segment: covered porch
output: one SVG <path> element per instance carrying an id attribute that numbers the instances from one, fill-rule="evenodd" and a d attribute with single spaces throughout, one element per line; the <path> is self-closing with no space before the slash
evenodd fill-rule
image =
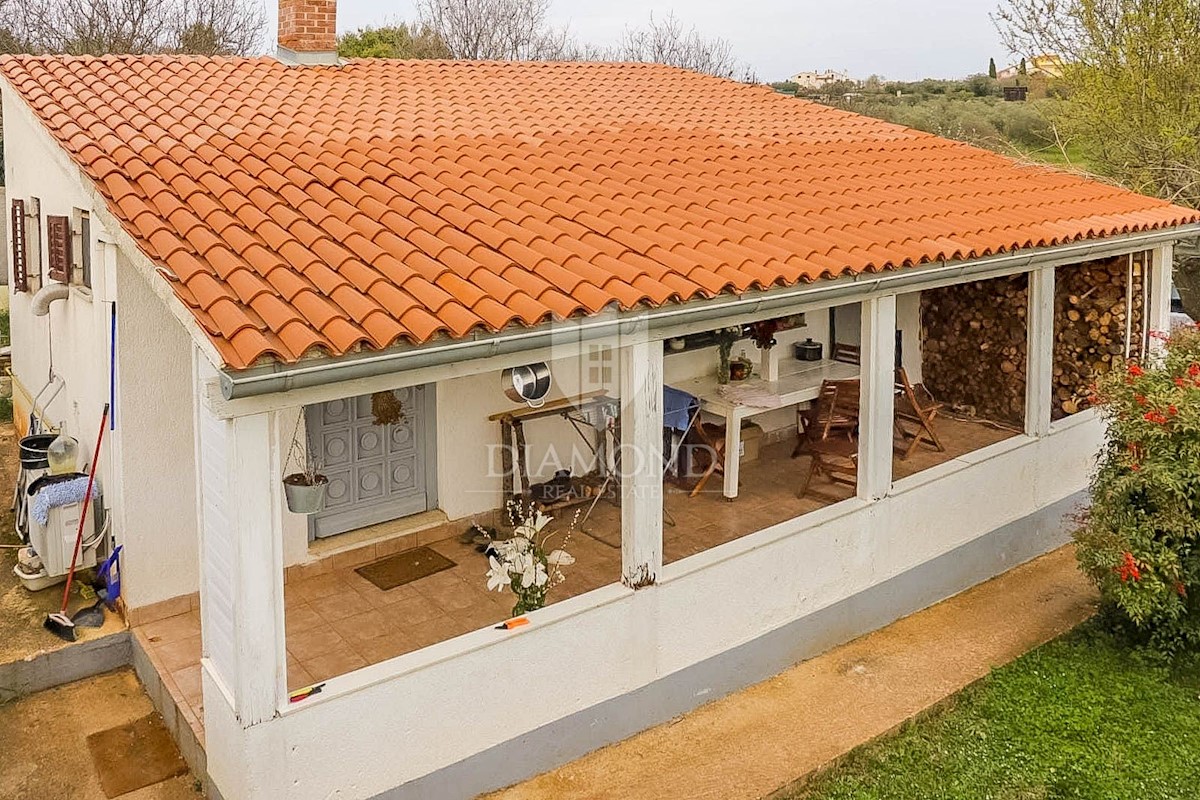
<path id="1" fill-rule="evenodd" d="M 848 482 L 806 477 L 813 455 L 797 445 L 806 428 L 803 411 L 818 407 L 812 400 L 751 414 L 785 420 L 757 443 L 753 458 L 741 451 L 733 481 L 724 454 L 702 441 L 699 459 L 680 476 L 671 472 L 673 440 L 664 401 L 664 387 L 695 385 L 680 365 L 689 355 L 670 355 L 669 337 L 652 337 L 643 328 L 606 342 L 599 377 L 610 379 L 617 419 L 589 418 L 599 436 L 610 436 L 607 469 L 615 475 L 612 493 L 553 509 L 546 547 L 563 547 L 574 557 L 563 583 L 551 589 L 546 609 L 529 614 L 527 626 L 496 629 L 513 615 L 513 595 L 487 591 L 488 559 L 472 527 L 495 525 L 505 485 L 500 453 L 492 452 L 481 483 L 471 484 L 464 470 L 445 472 L 447 446 L 470 440 L 481 450 L 497 441 L 492 414 L 456 420 L 457 432 L 438 419 L 438 497 L 479 503 L 481 510 L 415 535 L 407 533 L 300 563 L 287 563 L 286 530 L 291 521 L 277 490 L 293 408 L 271 397 L 217 402 L 199 410 L 200 451 L 213 461 L 204 473 L 218 491 L 206 494 L 204 601 L 181 631 L 203 630 L 203 651 L 167 670 L 177 682 L 203 680 L 188 699 L 195 723 L 252 730 L 281 714 L 284 720 L 392 680 L 422 683 L 421 674 L 464 657 L 491 675 L 494 647 L 573 630 L 570 620 L 603 616 L 628 598 L 645 613 L 639 590 L 658 585 L 678 593 L 698 579 L 720 593 L 743 627 L 767 597 L 780 623 L 821 597 L 846 598 L 891 574 L 965 543 L 1015 514 L 1034 513 L 1052 496 L 1032 491 L 1044 469 L 1061 469 L 1071 487 L 1082 481 L 1095 432 L 1090 413 L 1051 424 L 1055 371 L 1054 266 L 1021 274 L 1029 289 L 1015 300 L 1025 307 L 1018 375 L 1004 384 L 1004 397 L 1016 396 L 1020 425 L 953 400 L 924 395 L 939 408 L 931 423 L 939 441 L 912 441 L 898 424 L 898 369 L 907 357 L 919 376 L 927 326 L 903 320 L 896 310 L 921 306 L 919 297 L 869 296 L 855 303 L 856 363 L 826 358 L 815 368 L 778 363 L 778 384 L 805 368 L 850 371 L 828 379 L 856 381 L 854 422 L 844 439 L 854 445 L 854 473 Z M 459 412 L 495 386 L 503 359 L 480 363 L 471 374 L 438 379 L 432 370 L 416 370 L 404 379 L 430 387 Z M 442 570 L 383 589 L 359 570 L 414 547 L 423 547 L 450 563 Z M 760 560 L 748 573 L 740 565 L 753 554 L 782 549 L 817 570 L 804 580 L 768 579 L 766 592 L 731 593 L 717 573 L 737 571 L 732 585 L 749 586 L 773 570 Z M 546 350 L 550 363 L 575 363 L 579 374 L 588 374 L 589 344 L 581 343 L 572 355 Z M 592 652 L 585 661 L 590 682 L 605 683 L 605 659 Z M 834 319 L 829 306 L 800 307 L 808 319 Z M 562 388 L 568 400 L 597 390 L 579 382 Z M 706 461 L 726 464 L 698 492 Z M 530 458 L 543 466 L 529 480 L 553 475 L 554 460 Z M 723 421 L 715 403 L 696 420 Z M 632 617 L 601 636 L 623 637 Z M 531 651 L 517 659 L 527 669 L 539 660 Z M 563 536 L 577 510 L 581 518 L 565 542 Z M 837 340 L 826 331 L 822 343 L 828 354 Z M 659 649 L 667 660 L 687 657 Z"/>

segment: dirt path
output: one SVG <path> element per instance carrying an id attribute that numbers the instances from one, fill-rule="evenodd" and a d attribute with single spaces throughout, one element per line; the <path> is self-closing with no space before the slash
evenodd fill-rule
<path id="1" fill-rule="evenodd" d="M 1095 593 L 1076 568 L 1073 550 L 1068 546 L 923 611 L 796 666 L 778 676 L 533 779 L 488 796 L 492 800 L 657 800 L 668 797 L 720 800 L 762 798 L 893 728 L 1031 649 L 1074 627 L 1094 611 Z"/>
<path id="2" fill-rule="evenodd" d="M 132 722 L 153 713 L 152 704 L 131 670 L 121 670 L 42 692 L 0 707 L 0 797 L 13 800 L 106 800 L 87 742 L 88 735 Z M 194 777 L 187 773 L 119 796 L 123 800 L 197 800 L 202 796 L 196 791 Z M 129 759 L 144 759 L 148 756 L 134 747 L 128 753 Z"/>

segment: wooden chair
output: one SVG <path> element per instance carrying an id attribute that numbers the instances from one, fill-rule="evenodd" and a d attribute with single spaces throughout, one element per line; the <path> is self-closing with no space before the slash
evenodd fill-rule
<path id="1" fill-rule="evenodd" d="M 693 428 L 700 443 L 708 449 L 709 463 L 691 492 L 689 496 L 693 498 L 702 491 L 711 477 L 715 474 L 724 475 L 725 446 L 726 426 L 715 423 L 697 422 Z"/>
<path id="2" fill-rule="evenodd" d="M 901 460 L 907 460 L 922 442 L 942 453 L 945 449 L 934 427 L 934 418 L 943 405 L 934 401 L 922 385 L 920 394 L 911 382 L 904 367 L 899 367 L 896 372 L 895 426 L 902 440 L 910 440 L 906 447 L 902 444 Z"/>
<path id="3" fill-rule="evenodd" d="M 834 342 L 831 351 L 831 360 L 857 365 L 861 364 L 861 348 L 857 345 L 853 345 L 841 342 Z"/>
<path id="4" fill-rule="evenodd" d="M 832 481 L 854 486 L 857 479 L 858 444 L 855 437 L 857 431 L 859 411 L 859 380 L 824 381 L 810 411 L 800 442 L 792 456 L 803 454 L 811 455 L 810 467 L 797 493 L 801 498 L 806 494 L 814 476 L 820 474 Z"/>

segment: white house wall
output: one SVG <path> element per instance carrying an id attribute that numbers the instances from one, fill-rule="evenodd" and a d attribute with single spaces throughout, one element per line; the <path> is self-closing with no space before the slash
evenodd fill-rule
<path id="1" fill-rule="evenodd" d="M 538 612 L 531 626 L 514 635 L 485 629 L 333 680 L 318 697 L 284 709 L 281 716 L 243 730 L 226 701 L 206 674 L 205 706 L 210 772 L 225 797 L 367 798 L 436 771 L 699 664 L 805 618 L 1075 494 L 1084 488 L 1103 429 L 1090 417 L 1059 428 L 1043 439 L 1011 439 L 900 482 L 889 496 L 875 503 L 851 500 L 759 532 L 667 566 L 659 585 L 635 592 L 616 585 L 560 602 Z M 532 702 L 529 693 L 503 690 L 515 686 L 539 687 Z M 1057 532 L 1046 535 L 1044 550 L 1057 544 Z"/>
<path id="2" fill-rule="evenodd" d="M 112 244 L 104 244 L 105 232 L 93 214 L 92 291 L 74 288 L 67 299 L 51 304 L 48 316 L 36 317 L 30 312 L 34 291 L 10 294 L 10 315 L 15 416 L 20 430 L 28 417 L 30 399 L 45 383 L 52 357 L 54 372 L 65 380 L 64 388 L 45 410 L 45 422 L 64 425 L 90 460 L 103 404 L 109 400 L 110 328 L 111 300 L 117 300 L 120 347 L 115 430 L 107 432 L 98 474 L 118 543 L 123 545 L 123 593 L 132 608 L 197 591 L 198 565 L 192 437 L 191 349 L 186 332 Z M 47 132 L 29 123 L 26 113 L 14 113 L 10 97 L 4 97 L 5 180 L 8 199 L 39 197 L 45 242 L 45 215 L 72 215 L 73 209 L 93 210 L 77 175 L 65 170 L 49 145 Z M 30 262 L 30 275 L 45 273 L 45 247 L 38 246 L 39 263 Z M 5 226 L 11 217 L 5 207 Z"/>
<path id="3" fill-rule="evenodd" d="M 128 584 L 126 601 L 135 608 L 199 590 L 199 550 L 196 507 L 196 462 L 194 454 L 194 397 L 190 337 L 152 292 L 142 276 L 119 260 L 117 268 L 119 365 L 117 381 L 117 414 L 121 436 L 122 488 L 124 515 L 121 533 L 125 549 L 125 578 Z"/>

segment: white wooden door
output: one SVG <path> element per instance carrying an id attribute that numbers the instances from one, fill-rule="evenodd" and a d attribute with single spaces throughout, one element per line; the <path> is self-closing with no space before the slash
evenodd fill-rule
<path id="1" fill-rule="evenodd" d="M 313 537 L 320 538 L 422 512 L 436 507 L 434 386 L 426 385 L 395 390 L 395 394 L 403 406 L 405 419 L 397 423 L 382 426 L 375 423 L 371 410 L 372 400 L 370 395 L 341 399 L 305 408 L 310 444 L 319 452 L 320 470 L 329 480 L 325 510 L 310 517 L 310 529 Z"/>

